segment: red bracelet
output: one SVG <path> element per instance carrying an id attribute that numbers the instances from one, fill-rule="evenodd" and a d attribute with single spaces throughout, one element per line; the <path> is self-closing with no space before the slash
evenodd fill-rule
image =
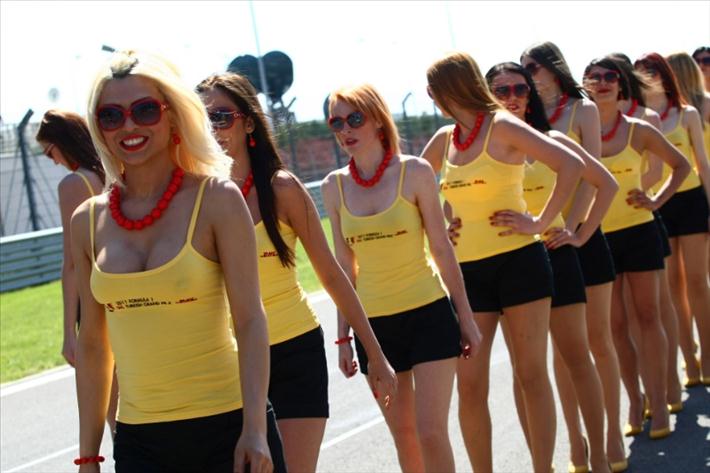
<path id="1" fill-rule="evenodd" d="M 73 463 L 76 465 L 79 465 L 91 463 L 101 463 L 105 461 L 105 457 L 98 455 L 94 457 L 81 457 L 74 459 Z"/>
<path id="2" fill-rule="evenodd" d="M 346 337 L 340 338 L 335 341 L 335 344 L 338 345 L 349 343 L 353 338 L 352 336 L 348 336 Z"/>

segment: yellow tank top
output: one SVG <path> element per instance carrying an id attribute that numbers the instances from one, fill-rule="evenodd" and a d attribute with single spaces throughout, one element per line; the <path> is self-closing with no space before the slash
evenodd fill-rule
<path id="1" fill-rule="evenodd" d="M 356 256 L 358 271 L 356 282 L 356 291 L 369 318 L 395 314 L 423 306 L 446 296 L 436 272 L 426 258 L 424 244 L 424 231 L 418 207 L 402 197 L 402 186 L 405 174 L 406 162 L 402 160 L 397 196 L 391 206 L 382 212 L 368 216 L 354 216 L 346 207 L 340 174 L 336 175 L 341 200 L 340 213 L 342 235 Z"/>
<path id="2" fill-rule="evenodd" d="M 628 192 L 633 189 L 641 189 L 641 168 L 643 157 L 631 145 L 635 123 L 632 123 L 629 132 L 627 144 L 620 152 L 614 155 L 600 158 L 602 163 L 616 179 L 619 185 L 619 190 L 615 195 L 610 207 L 602 221 L 602 231 L 606 233 L 620 230 L 648 222 L 653 220 L 653 214 L 648 210 L 635 208 L 627 203 Z"/>
<path id="3" fill-rule="evenodd" d="M 292 267 L 284 267 L 280 262 L 277 251 L 268 235 L 264 224 L 261 220 L 255 227 L 257 249 L 259 280 L 262 299 L 267 317 L 270 346 L 293 338 L 319 327 L 319 321 L 309 304 L 305 293 L 298 282 L 296 269 Z M 287 224 L 279 222 L 279 231 L 287 246 L 294 250 L 297 238 L 295 231 Z"/>
<path id="4" fill-rule="evenodd" d="M 707 161 L 710 162 L 710 122 L 705 122 L 704 131 L 703 133 L 704 137 L 704 145 Z M 696 171 L 697 173 L 697 168 Z"/>
<path id="5" fill-rule="evenodd" d="M 688 175 L 676 192 L 681 192 L 696 188 L 701 185 L 697 170 L 696 162 L 693 158 L 694 152 L 692 148 L 688 131 L 682 125 L 684 110 L 681 108 L 676 126 L 670 132 L 665 133 L 665 137 L 681 152 L 692 168 Z M 665 163 L 663 163 L 663 178 L 653 188 L 654 192 L 658 192 L 663 183 L 665 182 L 671 173 L 671 168 Z"/>
<path id="6" fill-rule="evenodd" d="M 242 402 L 236 341 L 231 330 L 231 319 L 224 287 L 221 265 L 202 256 L 192 247 L 192 239 L 206 180 L 200 185 L 183 248 L 173 259 L 161 266 L 146 271 L 127 273 L 107 273 L 100 270 L 95 260 L 94 249 L 94 197 L 90 202 L 90 216 L 92 255 L 91 289 L 95 299 L 104 305 L 111 345 L 114 353 L 120 389 L 118 420 L 128 424 L 138 424 L 181 420 L 214 415 L 241 408 Z"/>
<path id="7" fill-rule="evenodd" d="M 470 162 L 459 166 L 450 163 L 448 159 L 448 138 L 443 161 L 443 170 L 440 186 L 442 193 L 451 206 L 454 216 L 461 219 L 462 226 L 459 232 L 460 236 L 454 248 L 458 262 L 474 261 L 515 250 L 539 240 L 538 236 L 515 234 L 508 236 L 498 236 L 507 228 L 491 226 L 489 219 L 495 211 L 510 209 L 524 214 L 527 208 L 523 193 L 524 164 L 515 165 L 499 162 L 488 154 L 488 144 L 493 124 L 491 122 L 485 139 L 481 154 Z"/>
<path id="8" fill-rule="evenodd" d="M 581 139 L 573 129 L 573 125 L 576 114 L 577 108 L 582 99 L 577 99 L 573 105 L 571 114 L 566 135 L 576 142 L 576 143 L 580 145 L 582 144 Z"/>
<path id="9" fill-rule="evenodd" d="M 91 184 L 87 177 L 81 173 L 75 171 L 71 174 L 74 174 L 78 176 L 82 179 L 86 186 L 88 190 L 90 196 L 94 196 L 95 195 Z"/>
<path id="10" fill-rule="evenodd" d="M 531 163 L 526 162 L 523 184 L 524 198 L 526 202 L 528 211 L 532 214 L 538 216 L 542 213 L 555 185 L 557 177 L 556 173 L 547 166 L 536 160 Z M 565 228 L 565 223 L 562 215 L 558 213 L 549 227 L 556 227 Z"/>

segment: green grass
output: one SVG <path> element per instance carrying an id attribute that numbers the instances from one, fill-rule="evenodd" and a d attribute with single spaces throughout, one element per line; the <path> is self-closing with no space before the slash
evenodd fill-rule
<path id="1" fill-rule="evenodd" d="M 0 295 L 0 383 L 8 382 L 64 364 L 61 349 L 63 335 L 62 322 L 62 304 L 61 285 L 59 281 L 7 293 Z M 306 293 L 321 290 L 321 285 L 299 240 L 296 251 L 297 269 L 300 281 Z M 332 249 L 332 239 L 329 220 L 323 218 L 321 222 Z"/>

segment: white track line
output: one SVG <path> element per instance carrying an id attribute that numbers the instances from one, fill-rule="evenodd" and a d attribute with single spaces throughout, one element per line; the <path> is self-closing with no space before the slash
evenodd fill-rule
<path id="1" fill-rule="evenodd" d="M 12 473 L 21 471 L 44 462 L 46 461 L 73 451 L 78 452 L 79 448 L 79 444 L 77 444 L 72 446 L 43 457 L 37 459 L 27 463 L 23 464 L 12 469 L 6 471 L 5 473 Z"/>
<path id="2" fill-rule="evenodd" d="M 374 426 L 385 421 L 383 416 L 378 416 L 378 417 L 362 425 L 348 431 L 322 444 L 320 450 L 323 451 L 337 444 Z"/>

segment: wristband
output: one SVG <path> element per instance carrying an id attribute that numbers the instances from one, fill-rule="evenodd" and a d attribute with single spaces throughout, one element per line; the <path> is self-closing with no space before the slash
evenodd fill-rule
<path id="1" fill-rule="evenodd" d="M 352 336 L 348 336 L 346 337 L 340 338 L 335 341 L 335 344 L 338 345 L 349 343 L 353 338 Z"/>
<path id="2" fill-rule="evenodd" d="M 100 463 L 104 462 L 105 458 L 102 456 L 98 455 L 94 457 L 80 457 L 76 458 L 73 462 L 75 465 L 79 465 L 91 463 Z"/>

